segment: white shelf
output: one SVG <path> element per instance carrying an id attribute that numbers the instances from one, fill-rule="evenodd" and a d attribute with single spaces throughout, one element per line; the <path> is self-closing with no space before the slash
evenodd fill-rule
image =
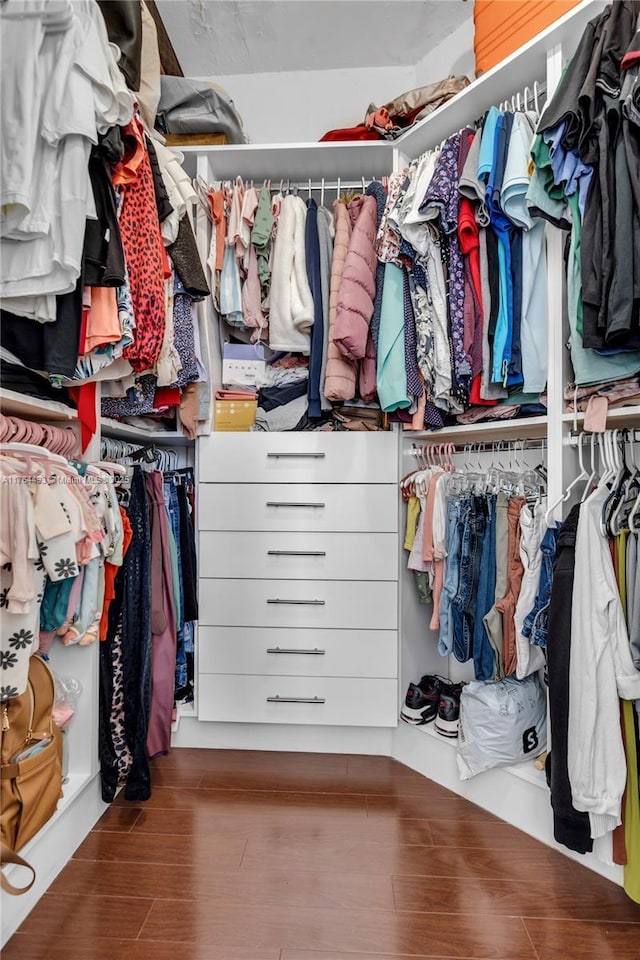
<path id="1" fill-rule="evenodd" d="M 534 765 L 533 761 L 525 761 L 525 762 L 509 766 L 505 766 L 498 768 L 512 775 L 547 791 L 548 789 L 544 770 L 538 770 Z M 424 733 L 442 743 L 446 746 L 455 750 L 457 746 L 457 738 L 448 738 L 439 734 L 433 723 L 415 727 L 421 732 Z"/>
<path id="2" fill-rule="evenodd" d="M 63 403 L 58 401 L 48 401 L 2 388 L 0 392 L 0 412 L 6 415 L 12 415 L 28 419 L 37 419 L 41 421 L 59 422 L 70 421 L 77 421 L 77 411 Z"/>
<path id="3" fill-rule="evenodd" d="M 29 863 L 30 857 L 30 852 L 56 824 L 82 791 L 95 777 L 91 774 L 71 774 L 63 785 L 63 795 L 53 816 L 44 824 L 40 830 L 20 851 L 20 855 Z M 7 866 L 4 871 L 9 879 L 12 873 L 22 869 L 15 866 Z"/>
<path id="4" fill-rule="evenodd" d="M 133 442 L 139 442 L 143 444 L 156 442 L 176 446 L 188 445 L 194 442 L 180 432 L 175 431 L 146 429 L 104 417 L 100 420 L 101 434 L 106 437 L 126 440 Z"/>
<path id="5" fill-rule="evenodd" d="M 195 702 L 185 703 L 179 702 L 177 706 L 176 715 L 175 719 L 172 722 L 171 729 L 172 733 L 177 733 L 179 729 L 181 719 L 184 717 L 196 718 Z"/>
<path id="6" fill-rule="evenodd" d="M 403 438 L 409 440 L 423 440 L 437 442 L 448 440 L 453 442 L 496 439 L 496 440 L 543 438 L 547 437 L 547 416 L 534 417 L 496 421 L 487 421 L 474 424 L 459 424 L 438 429 L 422 431 L 402 431 Z"/>
<path id="7" fill-rule="evenodd" d="M 532 87 L 534 81 L 546 81 L 547 52 L 561 44 L 565 59 L 574 51 L 587 23 L 607 6 L 605 0 L 586 0 L 577 6 L 493 68 L 482 75 L 438 110 L 412 127 L 395 141 L 395 146 L 407 157 L 414 158 L 431 149 L 469 123 L 481 118 L 486 110 L 518 92 L 523 92 L 525 85 Z"/>
<path id="8" fill-rule="evenodd" d="M 640 426 L 640 405 L 629 406 L 609 409 L 607 416 L 607 427 L 622 425 L 636 426 Z M 575 422 L 581 426 L 584 422 L 585 412 L 578 412 L 576 413 L 566 413 L 562 415 L 563 422 L 570 424 Z"/>
<path id="9" fill-rule="evenodd" d="M 304 195 L 304 187 L 310 177 L 335 180 L 338 176 L 345 180 L 378 177 L 392 173 L 393 155 L 393 143 L 385 141 L 254 144 L 211 146 L 197 146 L 176 148 L 185 156 L 185 167 L 193 176 L 197 156 L 206 156 L 209 162 L 209 179 L 232 179 L 239 176 L 245 179 L 270 178 L 274 187 L 283 179 L 298 183 Z"/>

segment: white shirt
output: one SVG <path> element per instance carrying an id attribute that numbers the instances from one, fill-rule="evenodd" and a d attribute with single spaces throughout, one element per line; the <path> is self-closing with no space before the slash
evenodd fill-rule
<path id="1" fill-rule="evenodd" d="M 621 730 L 619 699 L 640 699 L 640 673 L 633 664 L 626 625 L 607 538 L 602 535 L 599 525 L 602 506 L 610 491 L 604 486 L 596 489 L 581 507 L 575 546 L 575 569 L 572 608 L 570 671 L 569 680 L 568 769 L 574 808 L 589 813 L 592 835 L 595 839 L 614 829 L 621 821 L 621 802 L 626 782 L 626 762 Z"/>

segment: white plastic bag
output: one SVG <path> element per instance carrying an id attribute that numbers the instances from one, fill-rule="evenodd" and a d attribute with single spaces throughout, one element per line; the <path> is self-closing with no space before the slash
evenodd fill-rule
<path id="1" fill-rule="evenodd" d="M 539 756 L 546 748 L 547 732 L 545 691 L 536 673 L 520 681 L 514 678 L 493 682 L 472 682 L 462 687 L 457 762 L 460 778 L 465 781 L 477 774 L 497 766 L 510 765 Z"/>

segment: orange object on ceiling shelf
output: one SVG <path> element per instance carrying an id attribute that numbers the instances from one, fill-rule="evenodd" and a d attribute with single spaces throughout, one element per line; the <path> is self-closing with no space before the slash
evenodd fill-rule
<path id="1" fill-rule="evenodd" d="M 500 62 L 578 4 L 581 0 L 475 0 L 474 9 L 475 36 L 474 43 L 476 76 L 479 76 Z"/>

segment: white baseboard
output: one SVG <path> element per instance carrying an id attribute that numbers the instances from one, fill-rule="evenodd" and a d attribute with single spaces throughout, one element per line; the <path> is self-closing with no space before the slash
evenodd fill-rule
<path id="1" fill-rule="evenodd" d="M 466 781 L 459 780 L 456 762 L 455 741 L 447 740 L 435 733 L 432 728 L 418 727 L 402 723 L 394 733 L 392 755 L 395 759 L 479 806 L 568 857 L 619 885 L 623 882 L 623 867 L 607 865 L 591 854 L 585 855 L 576 854 L 555 841 L 553 835 L 553 823 L 549 792 L 543 774 L 535 769 L 532 762 L 511 768 L 495 768 Z"/>
<path id="2" fill-rule="evenodd" d="M 1 945 L 5 944 L 24 920 L 107 808 L 101 798 L 100 779 L 99 774 L 88 778 L 76 774 L 65 787 L 65 795 L 55 814 L 33 839 L 20 850 L 20 855 L 33 866 L 36 872 L 36 880 L 30 891 L 18 897 L 1 891 Z M 17 885 L 29 881 L 29 875 L 22 867 L 6 867 L 4 873 Z"/>

